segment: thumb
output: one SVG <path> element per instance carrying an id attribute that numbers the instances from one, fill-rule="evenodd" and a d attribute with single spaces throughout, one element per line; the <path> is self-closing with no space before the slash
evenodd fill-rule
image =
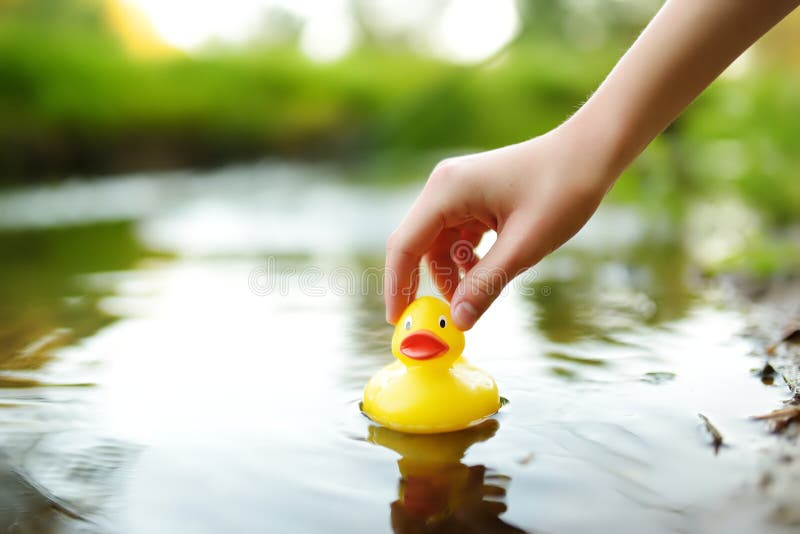
<path id="1" fill-rule="evenodd" d="M 489 307 L 513 278 L 531 265 L 525 260 L 532 256 L 530 248 L 532 244 L 526 239 L 527 231 L 506 227 L 492 247 L 482 259 L 468 271 L 460 282 L 451 301 L 451 315 L 456 326 L 462 330 L 469 330 Z"/>

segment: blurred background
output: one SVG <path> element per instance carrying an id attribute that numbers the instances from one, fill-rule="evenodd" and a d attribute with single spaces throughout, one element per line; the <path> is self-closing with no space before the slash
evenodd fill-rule
<path id="1" fill-rule="evenodd" d="M 434 164 L 443 157 L 502 146 L 546 132 L 577 110 L 662 4 L 652 0 L 0 0 L 0 440 L 12 463 L 90 516 L 109 518 L 123 532 L 172 532 L 195 516 L 197 531 L 263 530 L 266 518 L 291 530 L 298 514 L 318 528 L 351 532 L 387 524 L 387 504 L 397 498 L 395 465 L 362 438 L 367 432 L 354 404 L 370 374 L 391 359 L 379 288 L 356 276 L 348 291 L 309 295 L 288 274 L 310 267 L 359 273 L 382 266 L 384 240 L 406 211 Z M 470 336 L 477 358 L 496 376 L 513 409 L 469 469 L 495 466 L 517 483 L 509 501 L 510 524 L 555 531 L 659 525 L 684 530 L 717 521 L 721 495 L 738 487 L 754 462 L 746 447 L 720 465 L 708 463 L 704 443 L 684 417 L 706 409 L 756 447 L 742 416 L 771 408 L 779 394 L 749 376 L 748 344 L 734 341 L 744 316 L 715 306 L 714 293 L 729 276 L 756 289 L 796 281 L 800 262 L 800 13 L 794 13 L 733 64 L 626 172 L 589 226 L 521 282 L 529 291 L 502 298 Z M 2 479 L 0 510 L 25 510 L 40 521 L 24 483 Z M 573 510 L 603 494 L 606 515 L 578 519 Z M 282 294 L 265 294 L 259 276 L 272 264 Z M 342 500 L 361 510 L 360 523 L 335 508 Z M 470 509 L 486 516 L 483 497 L 469 493 Z M 625 419 L 634 404 L 657 418 Z M 697 484 L 675 480 L 674 473 L 696 476 Z M 729 519 L 734 532 L 754 525 Z M 412 531 L 420 526 L 394 509 Z M 171 505 L 176 498 L 189 499 L 184 510 Z"/>
<path id="2" fill-rule="evenodd" d="M 143 170 L 219 165 L 262 158 L 325 159 L 344 163 L 381 161 L 379 168 L 419 160 L 420 154 L 483 149 L 520 141 L 552 128 L 575 110 L 595 87 L 657 9 L 659 1 L 596 0 L 516 1 L 337 1 L 239 0 L 208 2 L 138 0 L 2 0 L 0 18 L 0 177 L 5 184 Z M 621 185 L 626 198 L 642 191 L 731 189 L 785 223 L 800 207 L 797 146 L 799 17 L 793 16 L 744 56 L 657 142 Z"/>
<path id="3" fill-rule="evenodd" d="M 219 165 L 262 158 L 323 159 L 349 164 L 371 162 L 398 178 L 397 166 L 409 167 L 423 155 L 495 147 L 529 138 L 558 124 L 589 95 L 661 3 L 614 0 L 500 1 L 454 0 L 441 2 L 243 0 L 208 2 L 137 0 L 2 0 L 0 15 L 0 179 L 7 184 L 143 170 Z M 797 146 L 799 17 L 793 16 L 735 63 L 711 89 L 661 137 L 623 181 L 617 196 L 626 200 L 639 194 L 733 190 L 778 222 L 788 222 L 800 207 Z M 376 179 L 375 168 L 359 177 Z M 418 167 L 407 177 L 420 178 Z"/>

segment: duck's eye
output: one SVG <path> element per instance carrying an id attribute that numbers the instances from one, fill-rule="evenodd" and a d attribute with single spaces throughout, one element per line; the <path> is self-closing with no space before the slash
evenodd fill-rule
<path id="1" fill-rule="evenodd" d="M 404 328 L 409 331 L 412 325 L 412 320 L 410 316 L 406 318 L 404 322 Z"/>
<path id="2" fill-rule="evenodd" d="M 447 324 L 446 318 L 443 314 L 442 316 L 440 316 L 438 321 L 440 328 L 445 328 Z"/>

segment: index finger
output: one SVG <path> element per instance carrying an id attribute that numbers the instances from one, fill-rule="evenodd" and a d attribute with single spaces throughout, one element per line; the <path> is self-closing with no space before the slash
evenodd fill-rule
<path id="1" fill-rule="evenodd" d="M 441 205 L 430 195 L 424 189 L 399 226 L 388 239 L 386 249 L 386 261 L 384 275 L 384 294 L 387 321 L 394 324 L 402 312 L 415 297 L 419 279 L 419 265 L 423 255 L 430 249 L 436 238 L 446 225 Z"/>

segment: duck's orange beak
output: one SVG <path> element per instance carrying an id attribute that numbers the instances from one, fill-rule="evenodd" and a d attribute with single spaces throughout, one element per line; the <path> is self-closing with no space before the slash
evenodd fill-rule
<path id="1" fill-rule="evenodd" d="M 427 330 L 420 330 L 410 334 L 402 340 L 399 351 L 404 355 L 415 360 L 425 360 L 434 358 L 443 354 L 449 350 L 449 346 L 440 338 L 433 333 Z"/>

